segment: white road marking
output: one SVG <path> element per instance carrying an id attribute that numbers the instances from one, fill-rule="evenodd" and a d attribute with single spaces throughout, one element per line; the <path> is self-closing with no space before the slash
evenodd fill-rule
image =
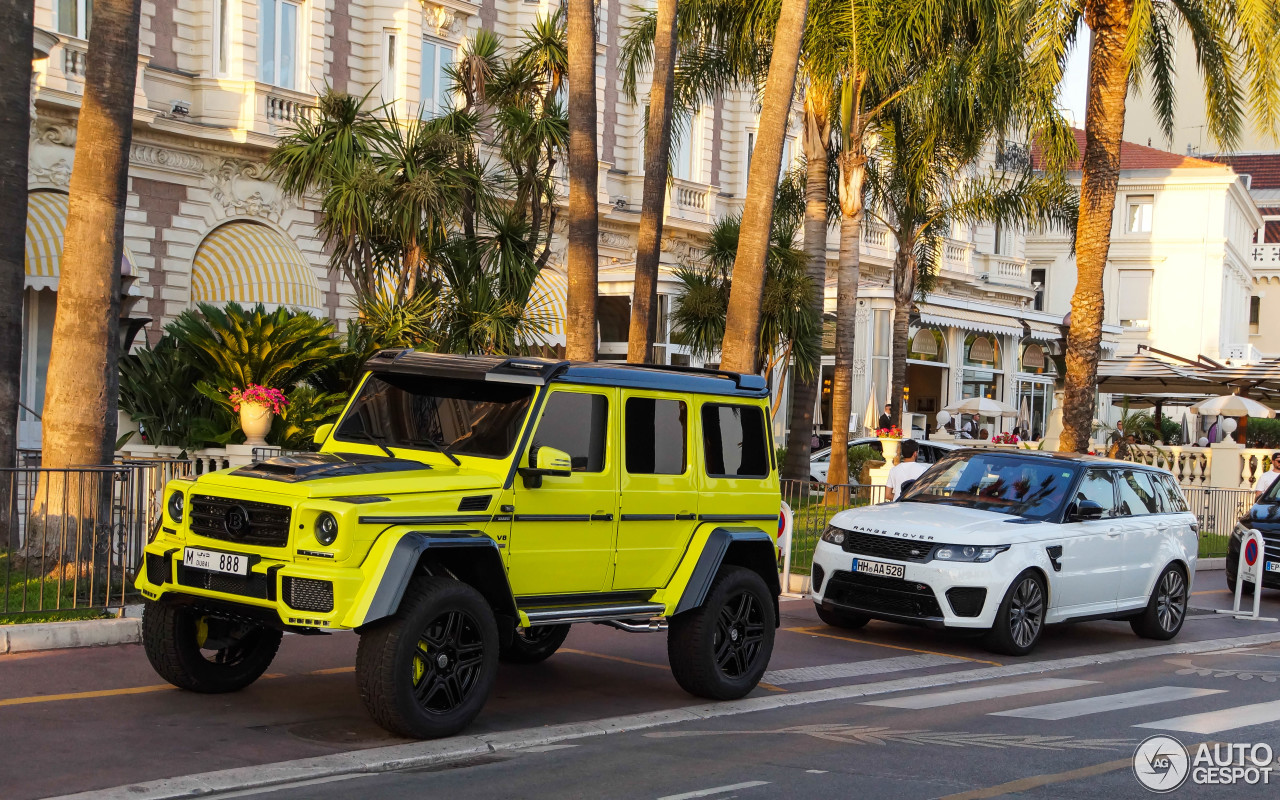
<path id="1" fill-rule="evenodd" d="M 1071 688 L 1097 683 L 1093 681 L 1059 679 L 1038 679 L 1005 683 L 997 683 L 979 687 L 923 694 L 861 703 L 866 705 L 908 709 L 924 709 L 1041 692 Z"/>
<path id="2" fill-rule="evenodd" d="M 906 671 L 959 663 L 964 660 L 941 655 L 916 655 L 833 664 L 815 667 L 804 667 L 770 671 L 766 672 L 762 680 L 767 683 L 779 686 L 800 683 Z"/>
<path id="3" fill-rule="evenodd" d="M 1224 731 L 1280 721 L 1280 700 L 1264 703 L 1235 707 L 1212 712 L 1191 715 L 1136 725 L 1134 727 L 1170 730 L 1201 734 L 1214 734 Z"/>
<path id="4" fill-rule="evenodd" d="M 287 790 L 336 782 L 359 778 L 374 777 L 368 773 L 356 773 L 304 780 L 268 787 L 210 795 L 217 800 L 230 800 L 231 798 L 250 797 L 283 790 Z"/>
<path id="5" fill-rule="evenodd" d="M 806 770 L 806 773 L 813 774 L 828 774 L 828 771 L 824 770 L 808 769 L 810 770 Z"/>
<path id="6" fill-rule="evenodd" d="M 573 748 L 580 746 L 573 744 L 548 744 L 546 745 L 540 745 L 521 748 L 518 752 L 527 753 L 541 753 Z"/>
<path id="7" fill-rule="evenodd" d="M 1163 686 L 1142 690 L 995 712 L 988 715 L 1051 721 L 1061 720 L 1110 711 L 1189 699 L 1226 692 L 1226 690 L 1205 689 L 1171 686 Z"/>
<path id="8" fill-rule="evenodd" d="M 751 781 L 736 784 L 700 790 L 674 795 L 669 795 L 657 799 L 660 800 L 691 800 L 698 798 L 706 797 L 727 792 L 767 785 L 770 782 L 764 781 Z"/>

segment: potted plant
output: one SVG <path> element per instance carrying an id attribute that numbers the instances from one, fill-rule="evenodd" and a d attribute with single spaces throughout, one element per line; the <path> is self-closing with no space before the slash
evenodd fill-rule
<path id="1" fill-rule="evenodd" d="M 1017 446 L 1020 441 L 1019 437 L 1009 432 L 1002 432 L 993 437 L 991 440 L 993 444 Z"/>
<path id="2" fill-rule="evenodd" d="M 880 439 L 885 463 L 891 466 L 897 463 L 900 450 L 900 442 L 902 435 L 900 428 L 896 426 L 877 429 L 874 434 Z"/>
<path id="3" fill-rule="evenodd" d="M 242 390 L 234 387 L 228 396 L 234 410 L 239 413 L 241 429 L 246 437 L 245 444 L 256 446 L 266 445 L 265 436 L 271 429 L 272 419 L 275 414 L 281 414 L 288 402 L 281 390 L 250 383 Z"/>

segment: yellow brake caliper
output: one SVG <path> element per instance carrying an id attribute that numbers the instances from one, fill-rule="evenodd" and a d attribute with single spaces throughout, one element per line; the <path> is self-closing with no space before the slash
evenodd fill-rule
<path id="1" fill-rule="evenodd" d="M 208 638 L 208 625 L 205 617 L 200 617 L 197 622 L 197 630 L 196 632 L 197 644 L 199 648 L 203 649 Z"/>
<path id="2" fill-rule="evenodd" d="M 419 683 L 425 671 L 425 655 L 427 652 L 427 647 L 424 642 L 419 641 L 415 655 L 412 663 L 413 677 L 412 681 L 415 686 Z"/>

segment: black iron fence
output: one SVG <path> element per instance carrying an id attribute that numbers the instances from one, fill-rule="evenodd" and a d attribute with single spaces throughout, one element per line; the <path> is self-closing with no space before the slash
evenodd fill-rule
<path id="1" fill-rule="evenodd" d="M 0 615 L 22 615 L 82 609 L 101 609 L 123 605 L 133 600 L 133 577 L 149 532 L 158 524 L 162 508 L 162 489 L 169 479 L 194 472 L 195 462 L 184 460 L 123 460 L 111 465 L 52 469 L 35 466 L 0 469 Z"/>

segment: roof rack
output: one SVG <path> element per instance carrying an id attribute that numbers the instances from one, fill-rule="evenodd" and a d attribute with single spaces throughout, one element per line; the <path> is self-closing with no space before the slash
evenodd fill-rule
<path id="1" fill-rule="evenodd" d="M 711 368 L 669 364 L 616 364 L 622 366 L 667 371 L 712 377 L 719 377 L 733 380 L 738 387 L 747 390 L 757 390 L 766 388 L 767 384 L 764 376 L 751 373 L 743 373 Z M 602 362 L 613 366 L 610 362 Z"/>

